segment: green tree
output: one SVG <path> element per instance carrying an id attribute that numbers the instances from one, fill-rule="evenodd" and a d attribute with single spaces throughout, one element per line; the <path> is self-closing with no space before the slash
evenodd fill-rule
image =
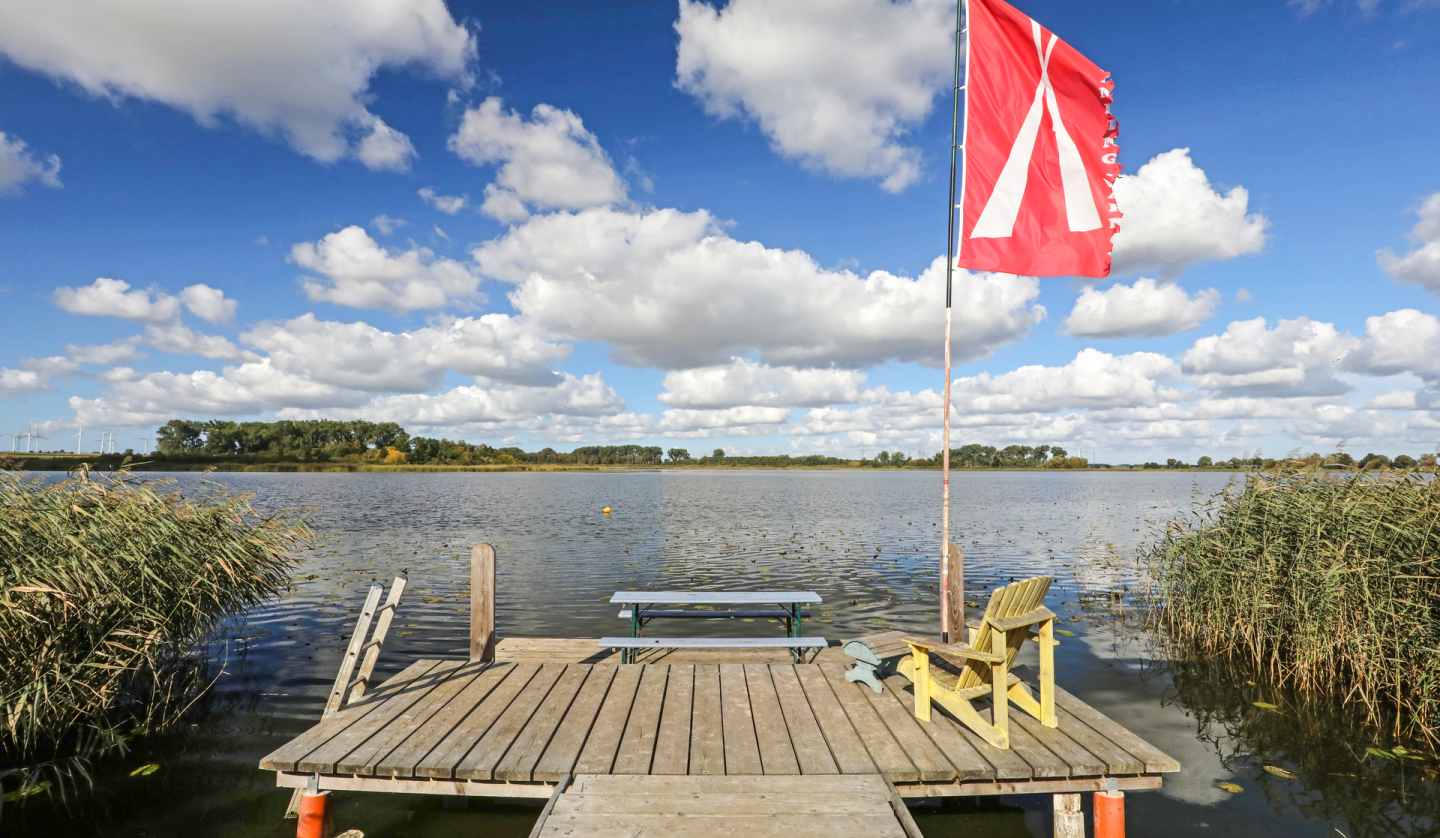
<path id="1" fill-rule="evenodd" d="M 1392 465 L 1397 468 L 1413 468 L 1419 464 L 1414 458 L 1404 454 L 1401 454 L 1394 458 Z"/>
<path id="2" fill-rule="evenodd" d="M 1212 458 L 1208 456 L 1202 456 L 1197 461 L 1197 467 L 1210 467 L 1214 465 Z"/>
<path id="3" fill-rule="evenodd" d="M 198 452 L 204 445 L 202 426 L 197 422 L 175 419 L 158 429 L 156 434 L 157 450 L 168 455 L 172 455 Z"/>
<path id="4" fill-rule="evenodd" d="M 672 448 L 666 453 L 671 463 L 689 461 L 691 458 L 688 450 L 680 448 Z"/>
<path id="5" fill-rule="evenodd" d="M 715 459 L 722 459 L 726 456 L 724 450 L 720 448 L 718 448 L 713 451 L 712 456 Z"/>

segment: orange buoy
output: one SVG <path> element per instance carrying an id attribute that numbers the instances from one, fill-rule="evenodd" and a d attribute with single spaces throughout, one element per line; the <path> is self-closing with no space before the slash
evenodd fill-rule
<path id="1" fill-rule="evenodd" d="M 611 512 L 611 508 L 607 506 L 602 511 L 602 513 L 607 515 L 612 513 Z"/>
<path id="2" fill-rule="evenodd" d="M 301 795 L 297 831 L 297 838 L 329 838 L 328 817 L 327 807 L 329 790 L 313 792 L 307 789 Z"/>
<path id="3" fill-rule="evenodd" d="M 1094 794 L 1094 838 L 1125 838 L 1124 793 L 1117 790 L 1113 792 L 1107 791 L 1099 791 Z"/>

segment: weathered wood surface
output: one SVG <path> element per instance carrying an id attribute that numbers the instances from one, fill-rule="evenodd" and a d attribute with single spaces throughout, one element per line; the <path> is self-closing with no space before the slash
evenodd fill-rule
<path id="1" fill-rule="evenodd" d="M 498 661 L 549 663 L 553 662 L 622 665 L 620 651 L 598 648 L 598 638 L 546 638 L 504 637 L 497 642 L 495 656 Z M 790 652 L 785 648 L 765 649 L 662 649 L 635 649 L 640 664 L 673 664 L 718 665 L 724 663 L 763 663 L 788 664 L 793 662 Z M 836 644 L 827 648 L 808 651 L 806 657 L 815 661 L 847 664 L 851 661 Z M 815 630 L 807 624 L 807 631 Z"/>
<path id="2" fill-rule="evenodd" d="M 493 546 L 486 544 L 478 544 L 472 550 L 470 617 L 470 661 L 493 660 L 495 640 L 494 632 L 495 602 L 495 564 L 496 556 Z"/>
<path id="3" fill-rule="evenodd" d="M 882 694 L 845 680 L 841 664 L 752 663 L 609 666 L 580 663 L 495 663 L 422 660 L 262 760 L 260 767 L 281 772 L 315 772 L 381 781 L 434 779 L 518 783 L 555 782 L 570 774 L 681 780 L 689 779 L 799 778 L 840 783 L 875 773 L 905 789 L 974 788 L 1081 788 L 1108 776 L 1139 780 L 1180 769 L 1177 762 L 1068 692 L 1056 690 L 1060 727 L 1047 728 L 1020 713 L 1012 729 L 1011 749 L 1000 751 L 938 709 L 927 723 L 914 718 L 912 686 L 901 676 L 886 678 Z M 1021 666 L 1017 676 L 1033 685 L 1036 675 Z M 579 784 L 569 794 L 587 793 Z"/>
<path id="4" fill-rule="evenodd" d="M 670 604 L 676 605 L 697 604 L 789 604 L 798 603 L 813 604 L 822 602 L 819 594 L 807 591 L 707 592 L 652 591 L 620 591 L 611 598 L 610 603 L 631 605 Z"/>
<path id="5" fill-rule="evenodd" d="M 892 800 L 895 793 L 877 774 L 866 777 L 826 778 L 796 775 L 761 778 L 763 782 L 740 782 L 751 778 L 695 776 L 645 776 L 609 777 L 581 775 L 568 789 L 554 797 L 554 805 L 540 817 L 533 835 L 560 838 L 583 836 L 631 838 L 636 835 L 739 838 L 776 832 L 809 838 L 908 838 L 913 834 L 902 824 Z"/>

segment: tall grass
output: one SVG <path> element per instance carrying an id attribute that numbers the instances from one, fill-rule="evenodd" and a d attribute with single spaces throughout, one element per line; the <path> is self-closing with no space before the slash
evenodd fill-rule
<path id="1" fill-rule="evenodd" d="M 63 775 L 83 768 L 92 755 L 123 748 L 129 738 L 170 726 L 207 683 L 196 683 L 192 646 L 207 636 L 226 615 L 248 608 L 286 586 L 292 563 L 290 553 L 312 539 L 304 520 L 294 514 L 260 515 L 251 507 L 248 495 L 230 495 L 212 483 L 197 497 L 185 497 L 124 472 L 99 477 L 83 470 L 61 481 L 30 481 L 22 471 L 0 471 L 0 724 L 0 775 L 33 786 L 47 767 Z"/>
<path id="2" fill-rule="evenodd" d="M 1414 473 L 1344 474 L 1293 471 L 1250 474 L 1244 483 L 1203 501 L 1194 520 L 1173 523 L 1145 549 L 1162 599 L 1160 615 L 1171 639 L 1193 653 L 1236 660 L 1268 672 L 1275 681 L 1308 691 L 1334 691 L 1366 719 L 1388 725 L 1395 734 L 1440 741 L 1440 543 L 1440 482 Z"/>

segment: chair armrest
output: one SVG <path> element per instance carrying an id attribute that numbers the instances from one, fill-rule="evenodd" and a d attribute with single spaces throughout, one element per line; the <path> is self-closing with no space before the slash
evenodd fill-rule
<path id="1" fill-rule="evenodd" d="M 1000 618 L 986 617 L 986 621 L 994 628 L 1001 631 L 1009 631 L 1053 619 L 1057 616 L 1047 608 L 1042 606 L 1024 615 L 1006 618 Z"/>
<path id="2" fill-rule="evenodd" d="M 928 652 L 932 652 L 990 663 L 998 663 L 1003 661 L 1005 657 L 986 652 L 980 651 L 967 646 L 944 643 L 932 638 L 906 634 L 901 636 L 901 640 L 915 647 L 924 649 Z"/>

